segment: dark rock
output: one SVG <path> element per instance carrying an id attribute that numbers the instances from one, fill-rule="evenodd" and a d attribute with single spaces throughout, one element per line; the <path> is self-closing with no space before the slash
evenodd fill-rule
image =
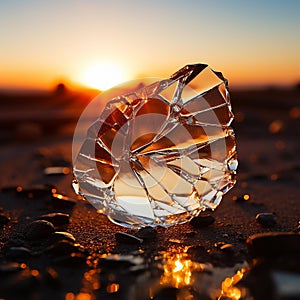
<path id="1" fill-rule="evenodd" d="M 38 218 L 38 219 L 43 220 L 45 220 L 52 223 L 55 226 L 60 226 L 64 225 L 69 224 L 69 214 L 61 213 L 51 213 L 49 214 L 43 215 Z"/>
<path id="2" fill-rule="evenodd" d="M 22 189 L 22 187 L 18 186 L 5 186 L 1 188 L 1 192 L 4 193 L 16 193 L 18 189 Z"/>
<path id="3" fill-rule="evenodd" d="M 2 280 L 1 285 L 1 296 L 6 295 L 13 295 L 17 296 L 12 298 L 15 299 L 29 299 L 29 297 L 24 296 L 27 295 L 34 291 L 37 287 L 39 283 L 39 272 L 36 270 L 31 270 L 27 268 L 23 270 L 5 278 Z"/>
<path id="4" fill-rule="evenodd" d="M 206 227 L 214 223 L 215 219 L 213 216 L 209 215 L 204 215 L 206 216 L 198 216 L 191 219 L 190 223 L 193 227 L 200 228 Z"/>
<path id="5" fill-rule="evenodd" d="M 54 243 L 58 241 L 65 240 L 67 240 L 71 242 L 75 242 L 76 240 L 74 236 L 70 233 L 66 232 L 60 232 L 56 231 L 56 233 L 55 231 L 53 235 L 52 233 L 51 239 L 53 243 L 54 241 Z"/>
<path id="6" fill-rule="evenodd" d="M 49 247 L 47 250 L 50 254 L 56 256 L 60 256 L 78 252 L 82 252 L 83 253 L 85 249 L 84 248 L 84 247 L 78 244 L 74 244 L 68 241 L 66 241 L 62 240 Z"/>
<path id="7" fill-rule="evenodd" d="M 189 231 L 185 233 L 186 236 L 190 238 L 194 237 L 196 234 L 196 232 L 194 231 Z"/>
<path id="8" fill-rule="evenodd" d="M 298 221 L 298 225 L 296 229 L 294 230 L 293 231 L 300 234 L 300 221 Z"/>
<path id="9" fill-rule="evenodd" d="M 231 244 L 225 244 L 221 246 L 220 249 L 220 250 L 229 255 L 233 255 L 235 251 L 234 246 Z"/>
<path id="10" fill-rule="evenodd" d="M 249 194 L 245 194 L 242 196 L 234 196 L 233 195 L 232 200 L 237 203 L 241 203 L 249 201 L 250 197 Z"/>
<path id="11" fill-rule="evenodd" d="M 200 245 L 201 246 L 192 246 L 187 250 L 187 254 L 191 255 L 192 260 L 203 262 L 207 262 L 209 259 L 209 254 L 204 247 Z"/>
<path id="12" fill-rule="evenodd" d="M 7 262 L 9 263 L 0 264 L 0 274 L 5 274 L 12 273 L 20 271 L 24 269 L 24 265 L 26 268 L 26 265 L 24 264 L 20 264 L 16 262 Z"/>
<path id="13" fill-rule="evenodd" d="M 119 243 L 123 243 L 127 244 L 138 245 L 142 243 L 143 241 L 143 239 L 137 237 L 130 234 L 125 233 L 121 232 L 116 232 L 115 235 L 116 241 Z"/>
<path id="14" fill-rule="evenodd" d="M 223 246 L 227 244 L 226 243 L 221 241 L 222 242 L 218 242 L 214 243 L 214 247 L 218 249 L 219 249 Z"/>
<path id="15" fill-rule="evenodd" d="M 29 224 L 25 233 L 25 237 L 29 240 L 36 240 L 49 238 L 54 232 L 55 230 L 53 224 L 47 221 L 43 220 L 38 220 Z"/>
<path id="16" fill-rule="evenodd" d="M 70 172 L 70 168 L 66 167 L 54 166 L 50 166 L 52 167 L 46 167 L 44 170 L 44 174 L 48 176 L 61 175 L 68 175 Z"/>
<path id="17" fill-rule="evenodd" d="M 12 239 L 10 240 L 9 240 L 4 244 L 3 249 L 5 251 L 9 250 L 12 247 L 21 247 L 25 246 L 24 241 L 20 239 Z"/>
<path id="18" fill-rule="evenodd" d="M 250 255 L 255 258 L 256 257 L 263 257 L 267 258 L 285 255 L 299 255 L 300 251 L 300 235 L 298 234 L 287 232 L 274 232 L 272 233 L 263 233 L 250 236 L 247 241 L 247 245 L 249 250 Z"/>
<path id="19" fill-rule="evenodd" d="M 256 220 L 264 227 L 274 227 L 276 224 L 276 219 L 274 214 L 270 213 L 260 213 L 256 215 Z"/>
<path id="20" fill-rule="evenodd" d="M 99 263 L 101 267 L 106 267 L 111 269 L 115 269 L 119 268 L 124 269 L 128 269 L 134 266 L 140 265 L 144 263 L 144 261 L 141 257 L 132 255 L 126 255 L 112 254 L 105 257 L 101 258 L 100 257 Z"/>
<path id="21" fill-rule="evenodd" d="M 20 186 L 16 187 L 16 193 L 18 196 L 27 198 L 32 199 L 46 197 L 50 197 L 52 194 L 53 187 L 51 186 L 46 185 L 43 185 L 39 186 L 35 186 L 27 188 L 24 188 Z"/>
<path id="22" fill-rule="evenodd" d="M 65 209 L 71 208 L 76 204 L 76 200 L 70 198 L 64 195 L 56 193 L 53 193 L 52 195 L 51 202 L 54 207 L 61 208 L 67 208 Z"/>
<path id="23" fill-rule="evenodd" d="M 5 225 L 9 222 L 9 218 L 2 214 L 0 214 L 0 227 L 1 225 Z"/>
<path id="24" fill-rule="evenodd" d="M 81 267 L 86 264 L 86 255 L 83 253 L 70 253 L 72 254 L 68 255 L 57 257 L 52 260 L 54 262 L 52 263 L 58 264 L 63 266 L 72 267 Z"/>
<path id="25" fill-rule="evenodd" d="M 147 226 L 142 228 L 136 233 L 136 237 L 143 239 L 149 240 L 152 239 L 156 238 L 157 234 L 156 228 L 155 230 L 153 227 Z"/>
<path id="26" fill-rule="evenodd" d="M 153 300 L 176 300 L 178 299 L 177 295 L 179 294 L 179 289 L 174 287 L 164 287 L 166 288 L 162 288 L 154 297 Z"/>
<path id="27" fill-rule="evenodd" d="M 28 248 L 24 247 L 10 247 L 6 252 L 6 256 L 10 258 L 27 258 L 31 256 L 31 252 Z"/>

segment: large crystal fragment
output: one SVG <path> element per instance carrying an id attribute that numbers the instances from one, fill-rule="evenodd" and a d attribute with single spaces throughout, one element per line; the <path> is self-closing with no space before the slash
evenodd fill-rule
<path id="1" fill-rule="evenodd" d="M 85 139 L 74 163 L 74 174 L 77 191 L 115 223 L 134 228 L 145 226 L 168 226 L 183 223 L 207 208 L 213 209 L 217 207 L 225 193 L 234 185 L 237 165 L 234 133 L 230 125 L 233 119 L 226 79 L 219 72 L 215 72 L 205 64 L 186 65 L 168 79 L 160 80 L 109 100 L 100 116 L 89 128 Z"/>

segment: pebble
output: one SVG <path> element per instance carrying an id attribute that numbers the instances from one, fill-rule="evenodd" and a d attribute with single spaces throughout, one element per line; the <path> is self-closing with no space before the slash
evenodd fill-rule
<path id="1" fill-rule="evenodd" d="M 154 296 L 153 300 L 167 300 L 165 299 L 172 300 L 176 300 L 180 298 L 178 298 L 179 290 L 180 289 L 173 287 L 164 287 Z"/>
<path id="2" fill-rule="evenodd" d="M 26 268 L 26 264 L 22 264 L 15 262 L 6 262 L 8 263 L 0 264 L 0 274 L 3 273 L 12 273 L 17 272 L 25 268 Z"/>
<path id="3" fill-rule="evenodd" d="M 69 224 L 69 214 L 61 213 L 49 213 L 51 214 L 46 214 L 39 217 L 38 219 L 41 220 L 45 220 L 52 223 L 55 226 L 60 226 L 64 225 Z"/>
<path id="4" fill-rule="evenodd" d="M 31 256 L 31 252 L 28 248 L 19 246 L 21 247 L 13 247 L 9 248 L 6 252 L 6 256 L 10 258 L 27 258 Z"/>
<path id="5" fill-rule="evenodd" d="M 198 261 L 207 262 L 209 258 L 209 254 L 204 247 L 205 246 L 200 245 L 198 246 L 192 246 L 187 250 L 187 254 L 191 255 L 192 259 Z"/>
<path id="6" fill-rule="evenodd" d="M 46 185 L 43 185 L 39 186 L 35 186 L 27 188 L 24 188 L 20 186 L 18 186 L 15 188 L 15 192 L 16 192 L 18 196 L 27 198 L 32 199 L 43 197 L 51 196 L 52 195 L 53 187 L 51 186 Z"/>
<path id="7" fill-rule="evenodd" d="M 85 249 L 84 248 L 84 247 L 79 244 L 74 244 L 68 241 L 65 241 L 63 240 L 56 243 L 48 248 L 48 252 L 52 255 L 58 256 L 65 255 L 78 252 L 82 252 L 83 253 Z"/>
<path id="8" fill-rule="evenodd" d="M 214 217 L 210 215 L 205 215 L 207 216 L 198 216 L 191 219 L 190 223 L 193 227 L 200 228 L 206 227 L 214 223 L 215 222 L 215 218 Z"/>
<path id="9" fill-rule="evenodd" d="M 220 249 L 220 250 L 229 255 L 233 255 L 235 251 L 234 246 L 231 244 L 225 244 L 221 246 Z"/>
<path id="10" fill-rule="evenodd" d="M 75 237 L 70 233 L 66 232 L 64 232 L 57 231 L 53 233 L 51 237 L 52 241 L 55 242 L 63 240 L 67 240 L 71 242 L 75 242 L 76 241 Z"/>
<path id="11" fill-rule="evenodd" d="M 26 231 L 25 236 L 28 240 L 36 240 L 49 238 L 54 232 L 55 230 L 53 224 L 47 221 L 43 220 L 38 220 L 29 224 Z"/>
<path id="12" fill-rule="evenodd" d="M 226 243 L 221 241 L 222 242 L 218 242 L 214 243 L 214 247 L 218 249 L 219 249 L 223 246 L 227 244 Z"/>
<path id="13" fill-rule="evenodd" d="M 127 233 L 121 232 L 116 232 L 115 235 L 116 241 L 119 243 L 123 243 L 127 244 L 138 245 L 142 243 L 143 241 L 143 239 L 137 237 Z"/>
<path id="14" fill-rule="evenodd" d="M 54 262 L 52 263 L 58 264 L 63 266 L 72 267 L 80 267 L 86 264 L 86 255 L 83 253 L 71 253 L 71 254 L 54 258 L 52 261 Z"/>
<path id="15" fill-rule="evenodd" d="M 76 200 L 70 198 L 64 195 L 56 193 L 53 193 L 52 196 L 52 201 L 51 201 L 53 206 L 59 208 L 69 208 L 73 207 L 76 203 Z"/>
<path id="16" fill-rule="evenodd" d="M 61 175 L 68 175 L 70 172 L 70 168 L 66 167 L 54 166 L 50 167 L 46 167 L 44 170 L 44 174 L 48 176 Z"/>
<path id="17" fill-rule="evenodd" d="M 189 238 L 195 237 L 196 233 L 195 231 L 189 231 L 184 234 Z"/>
<path id="18" fill-rule="evenodd" d="M 276 224 L 276 219 L 274 214 L 270 213 L 260 213 L 256 215 L 256 219 L 258 223 L 259 223 L 264 227 L 274 227 Z"/>
<path id="19" fill-rule="evenodd" d="M 283 255 L 299 255 L 300 251 L 300 235 L 295 233 L 287 232 L 273 232 L 271 233 L 265 233 L 257 234 L 250 236 L 247 240 L 247 244 L 249 251 L 250 255 L 255 258 L 256 257 L 279 257 Z"/>
<path id="20" fill-rule="evenodd" d="M 150 226 L 146 226 L 138 230 L 137 234 L 136 232 L 136 237 L 143 239 L 148 240 L 156 238 L 157 234 L 157 230 Z"/>
<path id="21" fill-rule="evenodd" d="M 144 260 L 141 256 L 128 255 L 110 254 L 110 255 L 100 258 L 99 263 L 102 267 L 107 267 L 113 269 L 120 268 L 125 269 L 129 268 L 133 266 L 144 265 Z"/>
<path id="22" fill-rule="evenodd" d="M 300 221 L 298 221 L 298 225 L 296 229 L 293 231 L 300 234 Z"/>
<path id="23" fill-rule="evenodd" d="M 1 225 L 5 225 L 9 222 L 9 218 L 2 214 L 0 214 L 0 227 Z"/>
<path id="24" fill-rule="evenodd" d="M 1 296 L 8 295 L 10 296 L 6 298 L 13 299 L 33 299 L 28 295 L 31 293 L 36 290 L 37 287 L 39 283 L 39 272 L 36 270 L 31 270 L 27 268 L 23 270 L 3 279 L 1 282 Z M 11 297 L 12 294 L 16 296 L 17 297 Z"/>

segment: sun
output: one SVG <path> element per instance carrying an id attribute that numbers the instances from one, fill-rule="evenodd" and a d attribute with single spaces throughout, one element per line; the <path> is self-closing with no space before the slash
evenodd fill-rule
<path id="1" fill-rule="evenodd" d="M 103 91 L 108 89 L 112 87 L 125 81 L 125 74 L 121 67 L 116 64 L 109 62 L 102 62 L 91 65 L 84 70 L 80 79 L 79 80 L 83 85 Z"/>

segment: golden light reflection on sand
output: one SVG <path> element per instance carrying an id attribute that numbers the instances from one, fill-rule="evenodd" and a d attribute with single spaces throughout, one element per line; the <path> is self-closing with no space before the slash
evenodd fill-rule
<path id="1" fill-rule="evenodd" d="M 222 288 L 219 299 L 224 299 L 222 298 L 226 297 L 226 299 L 237 300 L 242 299 L 242 298 L 245 294 L 245 289 L 241 289 L 235 285 L 243 278 L 244 274 L 248 269 L 249 268 L 242 268 L 242 269 L 237 271 L 237 272 L 234 276 L 225 278 L 223 282 L 222 283 Z"/>
<path id="2" fill-rule="evenodd" d="M 195 272 L 201 272 L 205 269 L 205 265 L 201 263 L 193 261 L 189 259 L 187 254 L 185 253 L 178 253 L 172 256 L 168 253 L 164 253 L 164 259 L 165 261 L 163 267 L 164 272 L 160 279 L 160 285 L 166 285 L 178 288 L 190 285 L 192 285 L 194 281 L 193 274 Z"/>

